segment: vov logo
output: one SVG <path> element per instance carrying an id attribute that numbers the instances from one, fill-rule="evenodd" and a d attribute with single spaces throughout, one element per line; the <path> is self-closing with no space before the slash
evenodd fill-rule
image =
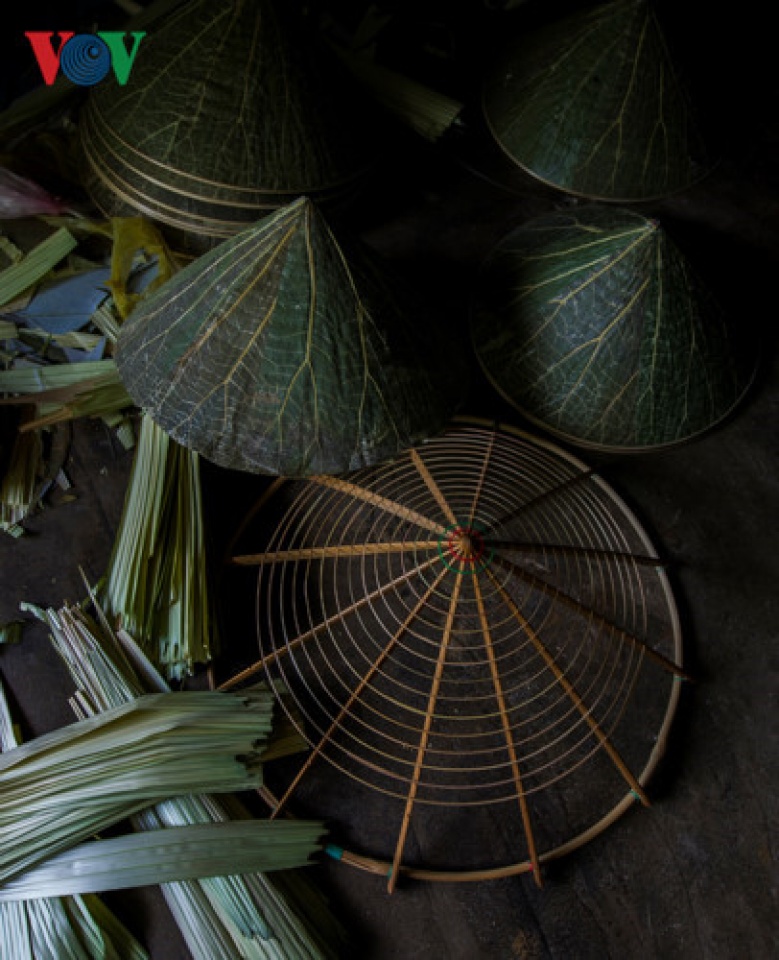
<path id="1" fill-rule="evenodd" d="M 46 85 L 53 85 L 59 71 L 75 84 L 82 86 L 92 86 L 103 80 L 112 68 L 117 81 L 122 86 L 127 82 L 145 32 L 100 32 L 96 34 L 75 34 L 71 32 L 58 32 L 59 43 L 55 51 L 53 40 L 54 32 L 30 31 L 24 34 L 29 41 Z M 126 36 L 130 38 L 129 47 L 125 40 Z"/>

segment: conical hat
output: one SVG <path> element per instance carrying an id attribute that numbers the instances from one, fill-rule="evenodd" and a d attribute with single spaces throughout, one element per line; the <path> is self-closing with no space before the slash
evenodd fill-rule
<path id="1" fill-rule="evenodd" d="M 749 346 L 735 338 L 717 304 L 691 272 L 690 266 L 657 222 L 621 208 L 590 206 L 533 220 L 513 232 L 498 245 L 482 270 L 472 323 L 474 345 L 485 373 L 501 393 L 531 419 L 579 444 L 616 449 L 637 449 L 666 445 L 690 438 L 720 421 L 739 400 L 753 377 L 754 363 Z"/>
<path id="2" fill-rule="evenodd" d="M 510 158 L 536 177 L 557 188 L 594 199 L 635 200 L 662 196 L 689 185 L 702 171 L 695 159 L 702 157 L 702 147 L 692 121 L 687 98 L 681 86 L 653 10 L 647 0 L 616 0 L 520 36 L 506 51 L 486 81 L 482 107 L 495 139 Z"/>
<path id="3" fill-rule="evenodd" d="M 120 86 L 112 77 L 94 88 L 79 123 L 88 187 L 98 205 L 109 214 L 140 212 L 180 229 L 223 238 L 238 232 L 264 214 L 304 194 L 321 199 L 343 195 L 369 163 L 368 124 L 342 87 L 336 64 L 325 66 L 307 44 L 292 42 L 274 4 L 268 0 L 228 0 L 215 6 L 210 0 L 198 0 L 184 5 L 143 41 L 126 86 Z"/>
<path id="4" fill-rule="evenodd" d="M 389 284 L 366 255 L 352 254 L 348 260 L 318 210 L 304 197 L 197 259 L 135 310 L 121 330 L 116 358 L 120 374 L 134 400 L 172 437 L 220 465 L 243 470 L 288 475 L 343 472 L 391 458 L 409 446 L 441 430 L 453 406 L 438 389 L 451 375 L 437 346 L 425 341 L 425 318 L 409 318 Z"/>

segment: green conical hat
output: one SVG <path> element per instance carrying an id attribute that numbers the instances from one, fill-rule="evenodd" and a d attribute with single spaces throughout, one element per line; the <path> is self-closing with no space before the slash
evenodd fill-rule
<path id="1" fill-rule="evenodd" d="M 635 200 L 662 196 L 689 185 L 701 172 L 698 162 L 703 149 L 690 116 L 689 108 L 653 10 L 647 0 L 617 0 L 521 36 L 506 51 L 485 83 L 483 110 L 494 137 L 509 157 L 539 179 L 562 190 L 596 199 Z"/>
<path id="2" fill-rule="evenodd" d="M 276 5 L 270 0 L 196 0 L 183 5 L 142 41 L 126 86 L 119 85 L 113 77 L 94 87 L 79 123 L 88 187 L 98 205 L 108 214 L 142 213 L 181 229 L 221 238 L 236 234 L 265 213 L 304 194 L 321 199 L 342 196 L 367 166 L 371 152 L 365 117 L 342 86 L 336 64 L 324 64 L 300 37 L 290 37 Z"/>
<path id="3" fill-rule="evenodd" d="M 425 339 L 426 318 L 409 317 L 376 267 L 365 255 L 352 254 L 348 259 L 311 201 L 302 198 L 203 256 L 176 275 L 136 310 L 122 328 L 115 360 L 130 395 L 173 438 L 223 467 L 286 475 L 344 472 L 391 458 L 414 443 L 438 432 L 447 422 L 453 406 L 440 389 L 451 377 L 439 350 Z"/>
<path id="4" fill-rule="evenodd" d="M 688 263 L 656 222 L 620 208 L 590 206 L 533 220 L 513 232 L 499 244 L 482 269 L 472 322 L 473 343 L 485 373 L 501 393 L 531 419 L 577 443 L 614 449 L 638 449 L 667 445 L 690 438 L 721 420 L 738 402 L 752 379 L 755 361 L 748 345 L 735 340 L 718 306 L 691 273 Z"/>

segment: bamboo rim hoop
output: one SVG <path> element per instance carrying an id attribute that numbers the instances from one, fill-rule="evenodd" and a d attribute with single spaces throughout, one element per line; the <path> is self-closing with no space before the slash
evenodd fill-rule
<path id="1" fill-rule="evenodd" d="M 110 155 L 115 165 L 124 167 L 140 179 L 176 195 L 203 202 L 246 208 L 263 208 L 269 197 L 276 197 L 280 205 L 287 198 L 312 193 L 316 195 L 342 191 L 366 173 L 370 166 L 367 162 L 347 175 L 320 185 L 307 184 L 283 189 L 265 188 L 215 180 L 200 176 L 162 161 L 142 152 L 116 133 L 91 101 L 82 116 L 80 125 L 83 140 L 96 148 L 92 153 L 102 157 Z"/>
<path id="2" fill-rule="evenodd" d="M 533 427 L 538 429 L 560 441 L 574 446 L 584 451 L 590 451 L 597 454 L 615 454 L 629 456 L 658 452 L 675 449 L 690 444 L 716 430 L 728 421 L 744 401 L 754 386 L 758 371 L 758 363 L 754 364 L 743 389 L 731 405 L 705 426 L 677 439 L 661 443 L 640 445 L 626 445 L 598 443 L 565 431 L 548 422 L 517 401 L 494 376 L 492 372 L 479 360 L 479 366 L 486 379 L 499 396 Z"/>
<path id="3" fill-rule="evenodd" d="M 433 881 L 477 881 L 531 872 L 540 886 L 542 864 L 569 853 L 599 835 L 637 801 L 648 806 L 645 787 L 665 751 L 683 680 L 681 626 L 671 587 L 661 561 L 635 515 L 605 481 L 574 456 L 520 430 L 462 418 L 446 433 L 391 463 L 342 478 L 316 477 L 300 482 L 285 500 L 283 516 L 261 553 L 234 555 L 233 563 L 258 566 L 257 623 L 262 658 L 221 685 L 225 690 L 262 671 L 273 689 L 290 691 L 295 706 L 288 714 L 313 749 L 282 795 L 261 791 L 277 817 L 320 759 L 369 789 L 400 802 L 394 856 L 374 856 L 333 846 L 327 852 L 345 863 L 388 878 L 390 892 L 400 876 Z M 485 868 L 441 869 L 404 861 L 410 823 L 419 810 L 472 810 L 512 804 L 525 856 L 511 863 Z M 589 825 L 550 844 L 541 840 L 534 805 L 545 795 L 580 783 L 597 755 L 604 764 L 616 802 L 603 812 L 586 808 Z M 644 718 L 644 706 L 635 699 L 649 689 L 658 700 L 659 731 L 651 738 L 641 731 L 638 760 L 624 716 Z M 276 480 L 261 500 L 262 509 L 292 481 Z"/>
<path id="4" fill-rule="evenodd" d="M 139 172 L 136 182 L 126 179 L 127 167 L 117 161 L 113 167 L 106 164 L 104 155 L 90 147 L 88 126 L 81 124 L 81 146 L 90 179 L 89 189 L 98 208 L 107 215 L 116 212 L 117 202 L 125 209 L 129 208 L 175 229 L 219 239 L 227 239 L 299 196 L 293 193 L 269 192 L 265 196 L 265 201 L 245 204 L 230 200 L 208 199 L 189 194 L 161 183 L 157 184 L 159 195 L 153 195 L 151 189 L 143 190 L 142 185 L 151 188 L 152 183 Z M 345 200 L 356 185 L 356 179 L 339 185 L 331 191 L 311 191 L 312 198 L 323 204 L 337 205 Z M 216 212 L 234 215 L 234 220 L 216 216 Z"/>

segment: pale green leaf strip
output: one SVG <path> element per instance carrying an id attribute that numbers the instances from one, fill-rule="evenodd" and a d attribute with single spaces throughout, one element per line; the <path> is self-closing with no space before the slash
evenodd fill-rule
<path id="1" fill-rule="evenodd" d="M 74 386 L 67 397 L 63 397 L 59 393 L 46 391 L 36 396 L 36 417 L 20 429 L 25 430 L 48 426 L 54 423 L 86 417 L 102 417 L 114 415 L 128 409 L 133 403 L 118 377 L 111 376 L 86 381 Z"/>
<path id="2" fill-rule="evenodd" d="M 200 881 L 182 881 L 162 884 L 163 894 L 195 960 L 251 960 L 255 958 L 282 960 L 319 960 L 336 955 L 330 945 L 341 937 L 329 912 L 314 886 L 300 890 L 306 877 L 287 872 L 267 877 L 260 873 L 224 876 Z M 104 709 L 137 697 L 142 688 L 164 689 L 165 683 L 130 637 L 122 631 L 114 633 L 103 619 L 101 629 L 80 609 L 71 605 L 56 611 L 39 611 L 49 624 L 56 649 L 61 654 L 85 701 Z M 232 797 L 190 796 L 171 798 L 137 814 L 131 819 L 136 829 L 146 830 L 245 819 L 248 814 Z"/>
<path id="3" fill-rule="evenodd" d="M 194 664 L 211 660 L 216 634 L 211 608 L 203 519 L 203 509 L 198 455 L 173 442 L 149 417 L 143 417 L 125 503 L 107 573 L 104 600 L 109 616 L 120 619 L 125 630 L 138 641 L 151 658 L 173 679 L 190 672 Z"/>
<path id="4" fill-rule="evenodd" d="M 112 308 L 109 303 L 103 303 L 92 315 L 90 320 L 107 338 L 112 343 L 116 343 L 119 332 L 121 326 L 121 322 Z"/>
<path id="5" fill-rule="evenodd" d="M 26 908 L 23 902 L 15 902 L 6 904 L 0 904 L 0 955 L 18 960 L 36 960 L 33 950 L 30 925 Z"/>
<path id="6" fill-rule="evenodd" d="M 24 252 L 6 236 L 0 233 L 0 251 L 11 264 L 20 262 L 24 257 Z M 8 265 L 3 263 L 3 268 Z"/>
<path id="7" fill-rule="evenodd" d="M 16 960 L 66 960 L 72 956 L 76 960 L 148 960 L 148 954 L 124 926 L 98 898 L 90 897 L 85 900 L 77 896 L 71 897 L 36 898 L 26 902 L 0 901 L 0 957 Z M 0 682 L 0 751 L 14 749 L 20 741 L 14 728 L 3 689 Z"/>
<path id="8" fill-rule="evenodd" d="M 2 681 L 0 681 L 0 751 L 4 752 L 17 746 L 19 742 L 16 734 L 6 698 Z"/>
<path id="9" fill-rule="evenodd" d="M 49 345 L 55 345 L 64 349 L 78 349 L 88 351 L 95 349 L 99 344 L 102 338 L 102 334 L 97 334 L 74 331 L 58 334 L 35 328 L 21 328 L 13 335 L 25 343 L 35 348 L 40 353 L 45 353 Z M 0 339 L 3 339 L 3 322 L 0 320 Z"/>
<path id="10" fill-rule="evenodd" d="M 36 431 L 24 434 L 19 433 L 14 438 L 9 461 L 5 474 L 0 481 L 0 529 L 16 537 L 24 532 L 20 524 L 35 506 L 39 477 L 42 471 L 43 461 L 43 449 L 41 437 Z"/>
<path id="11" fill-rule="evenodd" d="M 14 644 L 20 642 L 24 625 L 24 621 L 16 620 L 0 624 L 0 644 Z M 4 749 L 1 744 L 0 748 Z"/>
<path id="12" fill-rule="evenodd" d="M 257 747 L 270 731 L 272 720 L 272 696 L 266 691 L 256 690 L 241 698 L 228 698 L 208 691 L 149 695 L 21 745 L 0 756 L 0 883 L 30 868 L 50 854 L 57 853 L 157 801 L 202 790 L 217 793 L 256 788 L 262 780 L 256 767 Z"/>
<path id="13" fill-rule="evenodd" d="M 87 943 L 94 960 L 148 960 L 148 953 L 108 907 L 97 896 L 89 895 L 84 897 L 76 896 L 65 900 L 73 925 L 78 927 L 83 942 Z M 60 960 L 57 956 L 51 960 Z"/>
<path id="14" fill-rule="evenodd" d="M 48 390 L 69 386 L 108 375 L 116 375 L 116 366 L 113 359 L 106 360 L 23 367 L 0 372 L 0 392 L 19 394 L 32 394 Z"/>
<path id="15" fill-rule="evenodd" d="M 34 958 L 56 958 L 56 960 L 82 960 L 89 955 L 84 949 L 71 923 L 63 901 L 57 898 L 35 900 L 25 903 L 33 948 Z"/>
<path id="16" fill-rule="evenodd" d="M 11 301 L 39 281 L 78 245 L 75 238 L 66 228 L 61 228 L 34 248 L 20 261 L 8 267 L 0 273 L 0 306 Z"/>
<path id="17" fill-rule="evenodd" d="M 220 876 L 225 874 L 290 869 L 306 865 L 324 831 L 322 823 L 301 821 L 268 821 L 248 820 L 177 827 L 83 843 L 56 856 L 0 887 L 0 902 L 116 890 L 151 884 Z"/>

